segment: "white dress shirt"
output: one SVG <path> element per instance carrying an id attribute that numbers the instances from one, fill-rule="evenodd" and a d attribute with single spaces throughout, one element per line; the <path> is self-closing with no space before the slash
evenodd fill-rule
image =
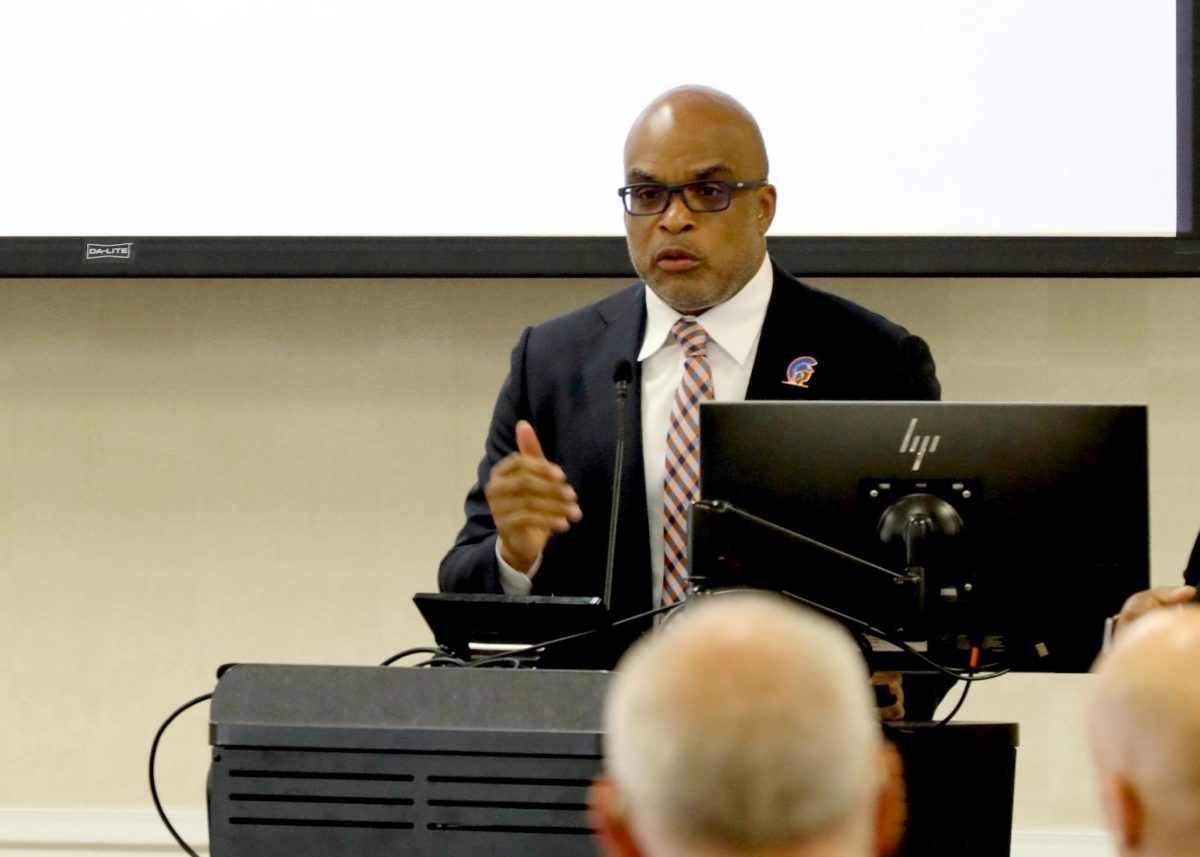
<path id="1" fill-rule="evenodd" d="M 667 432 L 675 394 L 683 374 L 684 352 L 671 334 L 671 328 L 681 316 L 646 287 L 646 328 L 638 359 L 641 366 L 641 410 L 642 444 L 650 541 L 652 604 L 657 606 L 661 597 L 663 577 L 663 496 Z M 751 280 L 735 296 L 697 316 L 682 316 L 698 320 L 708 335 L 707 356 L 713 379 L 715 401 L 742 401 L 745 397 L 773 284 L 773 272 L 767 255 Z M 518 572 L 500 558 L 498 539 L 496 551 L 501 587 L 507 594 L 529 594 L 533 578 L 542 561 L 540 556 L 529 573 Z"/>
<path id="2" fill-rule="evenodd" d="M 641 408 L 642 440 L 650 545 L 652 604 L 657 607 L 661 597 L 664 563 L 663 549 L 664 487 L 669 422 L 675 395 L 684 371 L 684 352 L 671 334 L 671 328 L 681 315 L 646 288 L 647 319 L 645 335 L 638 359 L 641 366 Z M 747 285 L 731 298 L 698 316 L 683 316 L 697 319 L 708 335 L 707 357 L 713 380 L 715 401 L 742 401 L 745 397 L 773 284 L 773 274 L 768 256 Z"/>

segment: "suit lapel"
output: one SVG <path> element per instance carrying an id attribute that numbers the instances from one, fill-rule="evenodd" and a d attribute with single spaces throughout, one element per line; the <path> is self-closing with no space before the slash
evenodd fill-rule
<path id="1" fill-rule="evenodd" d="M 804 307 L 806 287 L 773 263 L 774 276 L 772 292 L 768 305 L 746 395 L 747 400 L 805 399 L 814 397 L 808 389 L 795 383 L 788 383 L 789 368 L 798 358 L 813 357 L 813 372 L 820 356 L 804 351 L 805 332 L 809 321 L 805 316 Z M 803 382 L 803 377 L 799 375 L 794 380 Z"/>
<path id="2" fill-rule="evenodd" d="M 596 306 L 598 322 L 594 339 L 582 344 L 581 365 L 585 366 L 584 381 L 586 388 L 583 400 L 593 406 L 589 443 L 603 457 L 610 477 L 616 439 L 616 402 L 613 375 L 616 364 L 623 359 L 629 361 L 633 372 L 626 409 L 626 469 L 634 457 L 638 458 L 637 467 L 641 468 L 640 403 L 640 366 L 637 359 L 645 326 L 645 305 L 641 286 L 621 292 Z M 623 480 L 630 474 L 624 472 Z"/>

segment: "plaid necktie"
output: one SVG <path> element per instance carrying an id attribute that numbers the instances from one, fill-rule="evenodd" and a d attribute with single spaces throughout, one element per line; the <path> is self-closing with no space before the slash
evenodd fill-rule
<path id="1" fill-rule="evenodd" d="M 699 496 L 699 406 L 701 401 L 713 399 L 714 390 L 711 371 L 706 358 L 707 333 L 697 321 L 680 319 L 672 327 L 672 334 L 684 350 L 684 368 L 680 384 L 677 390 L 668 430 L 664 485 L 664 574 L 661 604 L 665 606 L 685 598 L 687 513 L 690 506 Z"/>

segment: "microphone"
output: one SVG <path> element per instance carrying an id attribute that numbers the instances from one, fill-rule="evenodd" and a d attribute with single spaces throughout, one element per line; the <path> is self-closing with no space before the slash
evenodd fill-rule
<path id="1" fill-rule="evenodd" d="M 614 460 L 614 472 L 612 486 L 612 492 L 603 602 L 606 610 L 611 610 L 611 594 L 614 570 L 616 539 L 619 510 L 622 475 L 626 427 L 625 413 L 629 387 L 633 377 L 632 365 L 628 359 L 620 359 L 614 365 L 613 380 L 615 385 L 617 412 L 617 437 Z"/>

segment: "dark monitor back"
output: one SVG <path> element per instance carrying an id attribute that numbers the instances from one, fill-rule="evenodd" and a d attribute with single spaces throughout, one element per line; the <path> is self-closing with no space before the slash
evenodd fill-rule
<path id="1" fill-rule="evenodd" d="M 888 506 L 909 493 L 927 493 L 943 499 L 960 514 L 964 528 L 956 537 L 931 539 L 922 554 L 929 567 L 931 599 L 950 586 L 970 596 L 932 615 L 931 635 L 947 640 L 969 631 L 1012 668 L 1041 671 L 1086 671 L 1099 649 L 1105 617 L 1116 612 L 1129 593 L 1147 587 L 1149 542 L 1145 406 L 1129 405 L 774 402 L 708 403 L 701 408 L 701 494 L 704 499 L 725 501 L 772 522 L 889 569 L 904 571 L 906 559 L 902 543 L 881 541 L 878 524 Z M 771 586 L 795 585 L 802 595 L 804 575 L 828 590 L 830 565 L 811 553 L 802 568 L 782 566 L 772 569 Z M 701 555 L 692 558 L 703 567 L 712 557 Z M 717 552 L 711 543 L 698 552 Z M 725 544 L 720 551 L 742 549 Z"/>

